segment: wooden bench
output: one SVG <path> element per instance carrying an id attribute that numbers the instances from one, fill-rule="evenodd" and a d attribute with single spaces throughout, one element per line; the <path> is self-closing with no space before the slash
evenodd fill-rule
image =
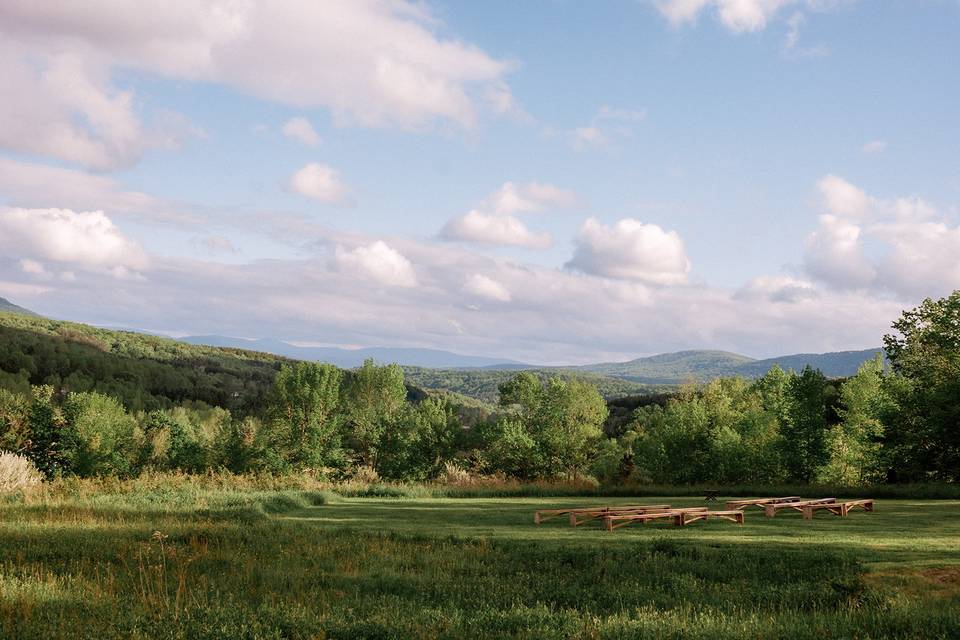
<path id="1" fill-rule="evenodd" d="M 644 513 L 640 514 L 636 513 L 630 514 L 610 514 L 604 516 L 604 522 L 606 530 L 612 532 L 614 529 L 637 522 L 641 523 L 661 519 L 673 519 L 675 524 L 680 524 L 679 520 L 680 514 L 691 512 L 704 512 L 708 510 L 707 507 L 689 507 L 691 508 L 673 509 Z"/>
<path id="2" fill-rule="evenodd" d="M 769 503 L 764 505 L 765 517 L 774 517 L 778 511 L 785 509 L 791 509 L 803 512 L 803 507 L 807 506 L 831 503 L 835 503 L 835 498 L 823 498 L 819 499 L 799 501 L 795 502 Z"/>
<path id="3" fill-rule="evenodd" d="M 579 513 L 600 512 L 614 510 L 645 509 L 652 508 L 669 509 L 671 505 L 612 505 L 614 506 L 591 507 L 579 507 L 575 508 L 571 507 L 559 509 L 543 510 L 534 511 L 534 523 L 539 525 L 546 520 L 568 514 Z"/>
<path id="4" fill-rule="evenodd" d="M 740 510 L 728 510 L 724 511 L 682 512 L 675 520 L 675 524 L 682 526 L 701 520 L 706 520 L 710 518 L 716 518 L 730 521 L 742 525 L 744 521 L 744 512 Z"/>
<path id="5" fill-rule="evenodd" d="M 798 502 L 802 500 L 799 496 L 788 496 L 784 497 L 777 497 L 754 499 L 747 499 L 727 501 L 725 506 L 727 510 L 739 509 L 743 509 L 749 506 L 756 506 L 762 508 L 767 504 L 774 504 L 790 502 Z"/>
<path id="6" fill-rule="evenodd" d="M 803 515 L 804 519 L 812 520 L 814 516 L 814 512 L 818 510 L 825 510 L 841 517 L 846 517 L 850 511 L 856 508 L 861 508 L 866 512 L 873 512 L 874 508 L 874 501 L 871 499 L 858 500 L 836 503 L 810 504 L 803 507 Z"/>
<path id="7" fill-rule="evenodd" d="M 580 525 L 595 519 L 601 518 L 607 515 L 620 515 L 639 514 L 669 510 L 671 507 L 667 504 L 662 505 L 647 505 L 616 507 L 605 507 L 583 510 L 577 510 L 569 512 L 569 520 L 572 527 L 576 527 Z"/>

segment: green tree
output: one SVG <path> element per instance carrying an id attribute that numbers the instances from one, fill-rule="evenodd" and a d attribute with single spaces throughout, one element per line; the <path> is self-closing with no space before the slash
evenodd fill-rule
<path id="1" fill-rule="evenodd" d="M 949 296 L 938 300 L 926 299 L 916 308 L 905 311 L 892 326 L 896 333 L 884 336 L 885 349 L 894 371 L 900 379 L 890 383 L 890 390 L 900 408 L 900 414 L 890 417 L 887 442 L 892 454 L 892 480 L 960 480 L 960 387 L 960 291 L 955 291 Z"/>
<path id="2" fill-rule="evenodd" d="M 61 411 L 54 401 L 54 388 L 47 385 L 32 388 L 28 421 L 30 434 L 28 456 L 40 472 L 48 478 L 64 475 L 70 472 L 70 458 L 74 443 L 72 435 L 66 427 Z"/>
<path id="3" fill-rule="evenodd" d="M 883 417 L 894 408 L 885 384 L 884 365 L 882 357 L 878 355 L 875 360 L 864 363 L 855 375 L 844 382 L 840 391 L 839 423 L 830 428 L 826 438 L 829 460 L 820 473 L 821 481 L 850 485 L 861 484 L 884 479 L 886 466 L 882 458 L 882 441 L 884 433 Z"/>
<path id="4" fill-rule="evenodd" d="M 791 379 L 789 386 L 788 420 L 783 426 L 783 438 L 784 464 L 790 480 L 808 483 L 813 480 L 818 469 L 827 462 L 828 454 L 826 444 L 826 377 L 818 370 L 814 370 L 808 365 L 798 375 Z"/>
<path id="5" fill-rule="evenodd" d="M 606 404 L 594 386 L 579 380 L 565 380 L 558 377 L 552 378 L 544 384 L 535 376 L 527 372 L 521 372 L 500 386 L 500 405 L 510 412 L 510 416 L 501 418 L 488 433 L 491 439 L 486 442 L 491 452 L 490 457 L 499 469 L 525 477 L 540 476 L 549 477 L 564 474 L 571 476 L 584 472 L 589 466 L 602 435 L 602 425 L 608 414 Z M 522 454 L 522 459 L 508 451 L 508 443 Z"/>
<path id="6" fill-rule="evenodd" d="M 81 476 L 130 475 L 135 469 L 139 448 L 135 439 L 136 422 L 115 398 L 97 393 L 71 393 L 64 402 L 63 415 L 75 442 L 70 452 L 70 466 L 73 472 Z"/>
<path id="7" fill-rule="evenodd" d="M 328 456 L 336 445 L 337 424 L 334 418 L 339 401 L 342 374 L 340 370 L 332 365 L 308 362 L 282 365 L 274 383 L 271 428 L 265 435 L 274 465 L 288 465 L 298 468 L 323 466 L 328 460 Z"/>
<path id="8" fill-rule="evenodd" d="M 441 398 L 428 398 L 415 405 L 407 405 L 384 433 L 380 444 L 376 470 L 382 478 L 421 481 L 434 478 L 442 471 L 445 463 L 451 460 L 456 452 L 463 430 L 459 420 L 449 403 Z"/>
<path id="9" fill-rule="evenodd" d="M 399 414 L 405 404 L 407 394 L 404 379 L 403 370 L 396 364 L 377 366 L 371 358 L 356 370 L 350 373 L 344 386 L 344 403 L 348 443 L 355 452 L 360 464 L 376 468 L 377 454 L 381 439 L 388 426 Z"/>

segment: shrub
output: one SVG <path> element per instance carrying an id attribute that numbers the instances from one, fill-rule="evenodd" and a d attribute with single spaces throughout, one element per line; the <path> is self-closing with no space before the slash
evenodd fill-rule
<path id="1" fill-rule="evenodd" d="M 0 452 L 0 493 L 12 492 L 38 485 L 42 482 L 42 476 L 30 460 L 20 455 L 7 452 Z"/>

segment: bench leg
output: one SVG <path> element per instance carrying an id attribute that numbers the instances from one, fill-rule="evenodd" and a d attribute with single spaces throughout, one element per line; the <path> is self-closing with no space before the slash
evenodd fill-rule
<path id="1" fill-rule="evenodd" d="M 537 525 L 541 524 L 541 517 L 539 512 L 535 512 L 534 515 L 534 523 Z"/>
<path id="2" fill-rule="evenodd" d="M 813 508 L 811 507 L 804 507 L 803 510 L 803 518 L 806 520 L 812 520 L 813 518 Z"/>
<path id="3" fill-rule="evenodd" d="M 771 518 L 775 516 L 776 510 L 774 506 L 772 505 L 768 505 L 764 506 L 765 516 L 766 517 Z"/>

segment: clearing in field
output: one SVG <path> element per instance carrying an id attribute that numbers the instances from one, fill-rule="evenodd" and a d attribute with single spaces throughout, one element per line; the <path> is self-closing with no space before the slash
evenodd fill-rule
<path id="1" fill-rule="evenodd" d="M 712 520 L 685 527 L 656 522 L 607 533 L 600 518 L 573 528 L 565 517 L 536 526 L 531 520 L 533 510 L 595 505 L 597 499 L 379 499 L 303 493 L 226 493 L 189 496 L 160 492 L 101 496 L 0 506 L 0 638 L 420 638 L 539 637 L 600 638 L 675 637 L 705 638 L 841 636 L 951 638 L 960 633 L 960 502 L 883 499 L 875 512 L 840 518 L 818 511 L 810 521 L 794 510 L 771 519 L 752 511 L 741 527 Z M 703 506 L 701 499 L 673 497 L 643 500 L 682 508 Z M 608 499 L 612 506 L 638 504 L 636 499 Z"/>

